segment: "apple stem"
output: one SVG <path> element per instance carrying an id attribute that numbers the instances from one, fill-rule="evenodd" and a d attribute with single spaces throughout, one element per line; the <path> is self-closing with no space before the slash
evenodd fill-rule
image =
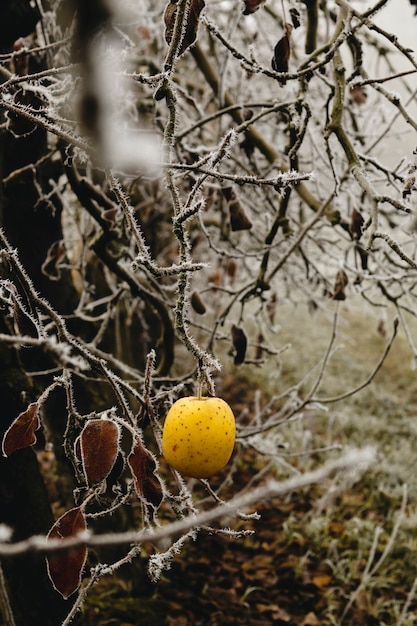
<path id="1" fill-rule="evenodd" d="M 202 396 L 202 383 L 201 379 L 199 379 L 197 385 L 197 398 L 200 400 Z"/>

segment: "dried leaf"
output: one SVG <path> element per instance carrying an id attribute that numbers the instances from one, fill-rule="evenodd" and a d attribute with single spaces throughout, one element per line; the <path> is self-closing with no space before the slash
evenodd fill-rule
<path id="1" fill-rule="evenodd" d="M 46 558 L 47 563 L 48 573 L 54 587 L 64 598 L 68 598 L 79 586 L 81 582 L 81 575 L 87 556 L 87 551 L 86 547 L 77 547 L 64 552 L 57 553 Z M 75 507 L 67 512 L 59 518 L 51 529 L 48 535 L 48 539 L 64 539 L 71 538 L 86 530 L 86 521 L 83 512 L 79 507 Z"/>
<path id="2" fill-rule="evenodd" d="M 351 235 L 354 240 L 358 241 L 362 235 L 362 230 L 364 223 L 364 219 L 360 212 L 353 208 L 351 213 L 350 228 L 349 226 Z"/>
<path id="3" fill-rule="evenodd" d="M 229 278 L 230 279 L 230 283 L 233 284 L 235 280 L 237 272 L 238 266 L 237 262 L 235 259 L 231 258 L 227 260 L 225 268 L 226 274 Z"/>
<path id="4" fill-rule="evenodd" d="M 292 29 L 292 25 L 286 23 L 285 28 L 285 33 L 277 43 L 274 49 L 274 55 L 272 59 L 271 65 L 273 70 L 277 72 L 288 72 L 290 55 L 291 53 L 290 40 Z M 280 83 L 285 84 L 286 80 L 281 78 Z"/>
<path id="5" fill-rule="evenodd" d="M 345 289 L 348 283 L 348 277 L 346 273 L 343 269 L 337 271 L 334 288 L 333 299 L 341 301 L 346 299 Z"/>
<path id="6" fill-rule="evenodd" d="M 209 275 L 208 280 L 208 281 L 212 288 L 212 291 L 217 291 L 217 286 L 218 288 L 221 284 L 223 275 L 221 270 L 216 270 Z"/>
<path id="7" fill-rule="evenodd" d="M 244 363 L 246 353 L 247 345 L 247 339 L 245 334 L 243 330 L 239 327 L 233 324 L 231 329 L 233 346 L 235 350 L 234 364 L 237 365 Z"/>
<path id="8" fill-rule="evenodd" d="M 29 72 L 29 63 L 30 53 L 26 53 L 25 50 L 29 50 L 31 46 L 31 40 L 28 36 L 28 38 L 19 37 L 13 44 L 13 52 L 20 53 L 12 57 L 10 65 L 12 72 L 19 76 L 26 76 Z"/>
<path id="9" fill-rule="evenodd" d="M 276 293 L 272 292 L 271 296 L 266 305 L 266 308 L 269 320 L 272 326 L 275 322 L 275 316 L 277 305 L 277 297 Z"/>
<path id="10" fill-rule="evenodd" d="M 160 480 L 155 474 L 157 467 L 156 460 L 150 451 L 146 449 L 140 437 L 136 436 L 133 442 L 132 449 L 128 457 L 128 464 L 131 470 L 135 489 L 138 496 L 141 500 L 144 500 L 155 508 L 158 508 L 162 501 L 163 497 L 163 488 Z"/>
<path id="11" fill-rule="evenodd" d="M 264 339 L 265 339 L 262 333 L 258 333 L 256 348 L 255 359 L 260 361 L 263 357 L 263 352 L 264 348 L 263 347 Z"/>
<path id="12" fill-rule="evenodd" d="M 249 15 L 255 13 L 265 2 L 265 0 L 244 0 L 244 3 L 245 7 L 243 11 L 243 15 Z"/>
<path id="13" fill-rule="evenodd" d="M 230 202 L 229 205 L 230 222 L 232 231 L 248 230 L 252 228 L 252 223 L 247 216 L 240 202 L 237 199 Z"/>
<path id="14" fill-rule="evenodd" d="M 191 305 L 196 312 L 201 315 L 203 315 L 206 311 L 206 307 L 198 291 L 194 291 L 191 295 L 190 300 Z"/>
<path id="15" fill-rule="evenodd" d="M 301 20 L 300 13 L 297 8 L 293 7 L 289 9 L 289 11 L 293 28 L 295 29 L 299 27 L 301 24 Z"/>
<path id="16" fill-rule="evenodd" d="M 204 0 L 191 0 L 188 15 L 187 13 L 186 20 L 185 29 L 182 41 L 178 51 L 178 56 L 181 55 L 196 41 L 200 15 L 205 5 Z M 168 45 L 171 43 L 174 31 L 177 9 L 177 0 L 171 0 L 169 4 L 166 7 L 164 15 L 165 29 L 165 39 Z"/>
<path id="17" fill-rule="evenodd" d="M 404 179 L 402 197 L 405 198 L 409 195 L 411 195 L 412 190 L 415 189 L 416 175 L 412 173 Z"/>
<path id="18" fill-rule="evenodd" d="M 317 587 L 322 588 L 326 587 L 330 585 L 333 579 L 331 578 L 333 577 L 328 574 L 318 574 L 314 576 L 313 575 L 312 581 Z M 314 624 L 316 623 L 315 621 Z"/>
<path id="19" fill-rule="evenodd" d="M 2 446 L 3 456 L 7 457 L 17 450 L 34 445 L 37 440 L 35 433 L 40 427 L 39 412 L 39 403 L 35 402 L 30 404 L 26 410 L 18 415 L 18 416 L 4 434 Z"/>
<path id="20" fill-rule="evenodd" d="M 119 442 L 120 430 L 118 424 L 106 418 L 92 419 L 87 422 L 78 439 L 79 453 L 88 485 L 95 485 L 106 479 L 112 469 L 117 457 L 119 450 Z"/>
<path id="21" fill-rule="evenodd" d="M 367 89 L 366 91 L 366 86 L 362 85 L 353 85 L 350 89 L 350 97 L 352 101 L 353 102 L 358 105 L 362 105 L 366 103 L 368 96 Z"/>

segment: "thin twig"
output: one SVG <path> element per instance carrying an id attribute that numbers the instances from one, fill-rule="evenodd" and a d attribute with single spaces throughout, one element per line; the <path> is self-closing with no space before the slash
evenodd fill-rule
<path id="1" fill-rule="evenodd" d="M 132 531 L 121 533 L 107 533 L 99 535 L 93 535 L 89 533 L 83 533 L 74 538 L 58 540 L 49 540 L 44 537 L 37 536 L 12 544 L 0 543 L 0 557 L 11 557 L 26 553 L 49 554 L 68 550 L 72 548 L 84 546 L 94 547 L 152 543 L 156 545 L 170 537 L 180 536 L 191 529 L 196 529 L 220 519 L 233 517 L 238 511 L 265 501 L 270 501 L 275 498 L 280 498 L 294 491 L 322 483 L 340 472 L 360 467 L 365 472 L 375 460 L 375 449 L 369 445 L 361 449 L 351 449 L 335 459 L 327 462 L 319 468 L 290 478 L 281 482 L 273 479 L 245 494 L 237 495 L 228 502 L 213 509 L 193 515 L 187 517 L 154 529 L 146 529 L 140 532 Z"/>

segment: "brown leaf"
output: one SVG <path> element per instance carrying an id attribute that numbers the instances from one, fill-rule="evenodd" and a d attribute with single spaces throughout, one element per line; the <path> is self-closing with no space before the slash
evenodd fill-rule
<path id="1" fill-rule="evenodd" d="M 128 464 L 131 470 L 135 489 L 137 494 L 140 499 L 145 501 L 157 509 L 163 500 L 163 488 L 160 480 L 154 473 L 157 468 L 156 460 L 150 451 L 146 449 L 140 437 L 136 436 L 133 442 L 132 449 L 128 457 Z"/>
<path id="2" fill-rule="evenodd" d="M 332 576 L 331 576 L 327 574 L 318 574 L 314 576 L 313 576 L 312 580 L 313 584 L 320 588 L 322 588 L 326 587 L 330 585 L 332 581 Z"/>
<path id="3" fill-rule="evenodd" d="M 229 203 L 229 207 L 230 221 L 232 231 L 248 230 L 252 228 L 252 224 L 245 212 L 241 204 L 238 200 L 234 200 Z"/>
<path id="4" fill-rule="evenodd" d="M 261 360 L 263 356 L 263 347 L 264 337 L 262 333 L 258 333 L 256 349 L 255 358 L 257 360 Z"/>
<path id="5" fill-rule="evenodd" d="M 201 315 L 203 315 L 206 311 L 206 307 L 198 291 L 194 291 L 191 295 L 190 300 L 191 305 L 196 312 Z"/>
<path id="6" fill-rule="evenodd" d="M 368 94 L 366 88 L 366 86 L 362 85 L 354 85 L 350 87 L 350 97 L 353 102 L 358 105 L 362 105 L 367 102 Z"/>
<path id="7" fill-rule="evenodd" d="M 12 57 L 10 64 L 12 72 L 19 76 L 26 76 L 29 72 L 29 61 L 30 53 L 26 53 L 25 50 L 29 50 L 31 45 L 31 41 L 29 37 L 27 38 L 19 37 L 13 44 L 13 52 L 20 53 Z"/>
<path id="8" fill-rule="evenodd" d="M 213 272 L 212 272 L 208 278 L 208 281 L 212 288 L 212 291 L 217 291 L 217 286 L 218 288 L 221 284 L 223 275 L 221 270 L 217 270 Z"/>
<path id="9" fill-rule="evenodd" d="M 200 15 L 205 5 L 204 0 L 191 0 L 189 11 L 186 17 L 185 29 L 182 41 L 178 51 L 178 56 L 181 55 L 196 41 Z M 169 4 L 166 7 L 164 15 L 165 29 L 165 39 L 168 45 L 171 43 L 174 31 L 177 9 L 177 0 L 171 0 Z"/>
<path id="10" fill-rule="evenodd" d="M 299 28 L 301 24 L 301 20 L 300 13 L 297 8 L 293 7 L 289 9 L 289 11 L 293 28 Z"/>
<path id="11" fill-rule="evenodd" d="M 17 450 L 34 445 L 37 440 L 35 433 L 40 427 L 39 412 L 39 403 L 35 402 L 30 404 L 26 410 L 18 415 L 5 433 L 3 439 L 2 448 L 3 456 L 7 457 Z"/>
<path id="12" fill-rule="evenodd" d="M 276 293 L 272 293 L 271 296 L 266 305 L 266 308 L 269 320 L 272 326 L 275 322 L 275 316 L 277 305 L 277 297 Z"/>
<path id="13" fill-rule="evenodd" d="M 353 208 L 351 214 L 350 226 L 349 227 L 352 238 L 353 239 L 358 241 L 362 234 L 362 230 L 364 223 L 364 219 L 360 212 Z"/>
<path id="14" fill-rule="evenodd" d="M 277 43 L 274 50 L 274 55 L 272 59 L 271 65 L 273 70 L 277 72 L 288 72 L 290 55 L 291 53 L 290 40 L 292 29 L 292 25 L 286 23 L 285 28 L 285 33 Z M 280 81 L 283 84 L 285 84 L 285 78 Z"/>
<path id="15" fill-rule="evenodd" d="M 51 555 L 46 558 L 48 573 L 54 587 L 64 598 L 68 598 L 79 586 L 81 582 L 81 575 L 87 556 L 87 551 L 86 547 L 77 547 L 64 552 Z M 57 520 L 48 534 L 48 539 L 65 539 L 73 537 L 80 533 L 85 531 L 87 527 L 83 511 L 79 507 L 75 507 L 67 512 Z"/>
<path id="16" fill-rule="evenodd" d="M 233 324 L 231 329 L 232 339 L 233 346 L 235 350 L 234 364 L 238 365 L 243 363 L 245 359 L 247 344 L 247 339 L 245 334 L 243 330 L 239 327 Z"/>
<path id="17" fill-rule="evenodd" d="M 237 262 L 235 259 L 231 258 L 227 260 L 225 267 L 226 274 L 229 278 L 230 279 L 230 283 L 233 284 L 235 280 L 237 272 L 238 266 Z"/>
<path id="18" fill-rule="evenodd" d="M 416 176 L 414 172 L 415 171 L 411 171 L 408 176 L 404 179 L 403 190 L 402 196 L 405 198 L 409 195 L 411 195 L 412 190 L 415 189 Z"/>
<path id="19" fill-rule="evenodd" d="M 348 277 L 346 273 L 342 268 L 337 272 L 335 281 L 333 297 L 334 300 L 345 300 L 346 296 L 345 289 L 348 283 Z"/>
<path id="20" fill-rule="evenodd" d="M 77 441 L 79 446 L 79 453 L 88 485 L 95 485 L 106 479 L 112 469 L 117 457 L 119 450 L 119 442 L 120 430 L 118 424 L 106 418 L 89 420 L 84 427 Z"/>
<path id="21" fill-rule="evenodd" d="M 244 0 L 244 3 L 245 7 L 243 11 L 243 15 L 249 15 L 255 13 L 265 2 L 265 0 Z"/>

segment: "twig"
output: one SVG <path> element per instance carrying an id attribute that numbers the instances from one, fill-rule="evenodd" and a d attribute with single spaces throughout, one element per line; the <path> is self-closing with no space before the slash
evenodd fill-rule
<path id="1" fill-rule="evenodd" d="M 294 491 L 319 484 L 340 472 L 360 467 L 365 472 L 376 459 L 375 449 L 369 445 L 361 449 L 352 449 L 335 459 L 328 462 L 316 469 L 290 478 L 281 482 L 271 479 L 263 485 L 245 494 L 237 495 L 227 503 L 210 510 L 196 514 L 155 529 L 146 529 L 140 532 L 132 531 L 121 533 L 107 533 L 99 535 L 92 535 L 88 533 L 83 533 L 71 539 L 51 540 L 41 536 L 34 536 L 28 539 L 12 544 L 0 543 L 0 557 L 12 557 L 27 553 L 48 554 L 64 551 L 77 547 L 86 546 L 93 547 L 151 543 L 157 545 L 170 537 L 179 536 L 191 529 L 196 529 L 217 520 L 233 516 L 240 510 L 257 503 L 282 497 Z"/>
<path id="2" fill-rule="evenodd" d="M 399 323 L 399 319 L 395 317 L 393 324 L 393 332 L 379 360 L 374 369 L 362 383 L 353 389 L 350 390 L 337 396 L 325 397 L 326 398 L 315 397 L 311 397 L 307 400 L 310 403 L 318 402 L 316 403 L 326 404 L 340 401 L 354 395 L 363 389 L 371 383 L 382 366 L 393 344 L 396 337 Z"/>

